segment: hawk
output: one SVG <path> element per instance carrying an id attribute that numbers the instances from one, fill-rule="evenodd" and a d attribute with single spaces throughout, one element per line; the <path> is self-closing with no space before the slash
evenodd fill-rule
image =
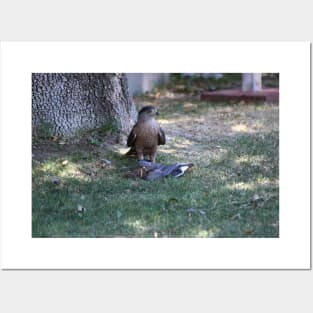
<path id="1" fill-rule="evenodd" d="M 128 155 L 136 154 L 138 160 L 144 160 L 144 155 L 148 154 L 151 162 L 155 163 L 157 148 L 158 145 L 163 145 L 166 143 L 166 139 L 165 134 L 158 122 L 154 118 L 158 113 L 157 109 L 153 106 L 145 106 L 139 111 L 137 123 L 135 124 L 130 133 L 127 140 L 127 146 L 132 148 L 125 154 Z"/>

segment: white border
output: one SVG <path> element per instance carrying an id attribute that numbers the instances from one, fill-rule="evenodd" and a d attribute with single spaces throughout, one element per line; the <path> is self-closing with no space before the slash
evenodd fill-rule
<path id="1" fill-rule="evenodd" d="M 179 43 L 149 42 L 144 43 L 124 42 L 61 43 L 53 42 L 2 42 L 1 47 L 1 221 L 1 267 L 8 269 L 104 269 L 126 268 L 133 269 L 159 268 L 189 269 L 308 269 L 310 265 L 310 121 L 310 43 L 269 43 L 207 42 Z M 280 72 L 280 238 L 275 239 L 31 239 L 31 72 Z"/>

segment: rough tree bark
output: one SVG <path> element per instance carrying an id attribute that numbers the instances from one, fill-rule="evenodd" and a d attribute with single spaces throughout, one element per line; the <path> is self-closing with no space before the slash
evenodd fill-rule
<path id="1" fill-rule="evenodd" d="M 130 130 L 136 117 L 136 110 L 132 100 L 129 94 L 126 75 L 122 74 L 84 73 L 32 73 L 32 121 L 33 131 L 38 130 L 42 124 L 49 125 L 52 129 L 54 135 L 71 136 L 76 134 L 78 130 L 87 130 L 102 126 L 106 123 L 112 123 L 118 131 L 123 134 L 127 134 Z"/>

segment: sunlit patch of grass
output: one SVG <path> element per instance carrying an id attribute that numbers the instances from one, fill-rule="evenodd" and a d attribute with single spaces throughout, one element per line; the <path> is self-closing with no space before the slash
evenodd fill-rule
<path id="1" fill-rule="evenodd" d="M 255 156 L 247 155 L 242 155 L 238 157 L 233 161 L 237 164 L 261 164 L 266 161 L 266 159 L 264 155 L 253 155 Z"/>
<path id="2" fill-rule="evenodd" d="M 248 129 L 247 125 L 241 124 L 237 124 L 232 126 L 231 125 L 231 130 L 237 132 L 247 132 L 248 130 Z"/>
<path id="3" fill-rule="evenodd" d="M 231 190 L 254 190 L 255 188 L 255 184 L 254 184 L 250 182 L 239 182 L 235 183 L 226 185 L 227 188 Z"/>
<path id="4" fill-rule="evenodd" d="M 245 182 L 239 181 L 241 182 L 236 182 L 229 184 L 228 184 L 225 186 L 231 190 L 256 190 L 258 187 L 263 186 L 273 186 L 278 187 L 279 183 L 278 180 L 270 180 L 269 178 L 261 177 L 256 177 L 256 179 L 252 181 Z"/>

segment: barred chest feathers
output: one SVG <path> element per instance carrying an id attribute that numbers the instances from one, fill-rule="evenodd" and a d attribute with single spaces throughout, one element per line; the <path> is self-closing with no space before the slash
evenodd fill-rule
<path id="1" fill-rule="evenodd" d="M 159 127 L 159 123 L 156 120 L 152 119 L 153 120 L 149 119 L 151 120 L 141 122 L 139 127 L 138 128 L 137 139 L 137 144 L 142 145 L 146 148 L 151 148 L 157 146 L 158 140 L 157 141 L 160 125 Z"/>

